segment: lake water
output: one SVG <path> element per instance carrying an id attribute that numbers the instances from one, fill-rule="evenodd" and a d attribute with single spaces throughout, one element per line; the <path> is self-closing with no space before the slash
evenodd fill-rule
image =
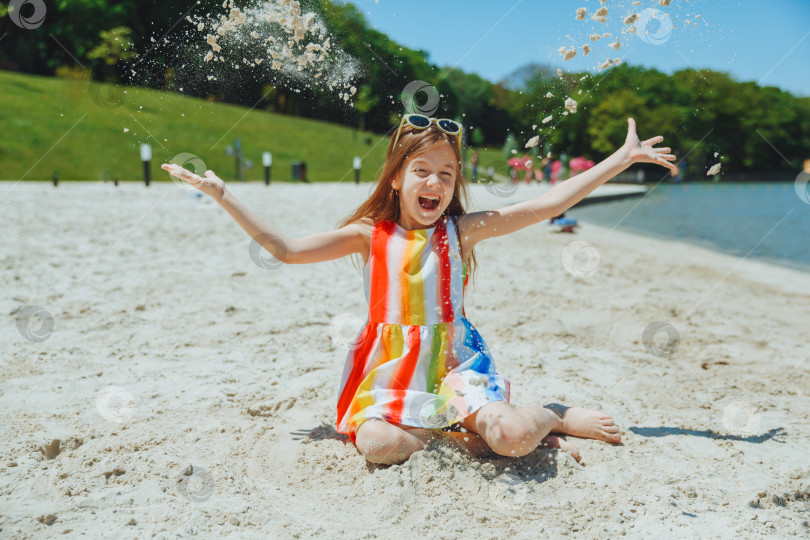
<path id="1" fill-rule="evenodd" d="M 801 201 L 792 183 L 779 183 L 662 184 L 652 189 L 643 199 L 639 197 L 591 205 L 570 210 L 566 216 L 608 227 L 614 227 L 651 236 L 673 238 L 702 245 L 735 255 L 759 259 L 810 272 L 810 204 Z"/>

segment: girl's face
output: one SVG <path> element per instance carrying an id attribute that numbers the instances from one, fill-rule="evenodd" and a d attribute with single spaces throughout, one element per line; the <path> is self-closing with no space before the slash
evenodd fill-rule
<path id="1" fill-rule="evenodd" d="M 393 188 L 398 189 L 400 209 L 399 225 L 406 229 L 412 230 L 432 227 L 449 205 L 453 196 L 457 172 L 457 165 L 455 153 L 449 143 L 446 142 L 439 147 L 411 158 L 407 158 L 399 175 L 392 183 Z"/>

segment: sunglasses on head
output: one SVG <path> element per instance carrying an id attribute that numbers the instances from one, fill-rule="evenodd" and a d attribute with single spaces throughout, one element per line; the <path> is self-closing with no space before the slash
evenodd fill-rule
<path id="1" fill-rule="evenodd" d="M 417 129 L 425 129 L 431 126 L 434 122 L 440 130 L 448 134 L 457 136 L 459 148 L 461 152 L 461 140 L 462 126 L 458 123 L 449 119 L 438 119 L 418 114 L 408 114 L 404 115 L 397 131 L 397 134 L 392 148 L 395 148 L 403 126 L 406 122 L 413 127 Z"/>

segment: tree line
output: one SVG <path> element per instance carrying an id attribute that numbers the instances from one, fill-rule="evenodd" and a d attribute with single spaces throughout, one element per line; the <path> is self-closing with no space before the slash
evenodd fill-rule
<path id="1" fill-rule="evenodd" d="M 510 81 L 492 82 L 458 69 L 444 69 L 430 62 L 427 52 L 403 47 L 372 27 L 355 5 L 324 0 L 300 0 L 302 11 L 314 11 L 329 29 L 334 44 L 359 61 L 362 67 L 352 108 L 334 93 L 315 87 L 291 87 L 288 81 L 270 76 L 208 81 L 200 72 L 188 77 L 189 50 L 198 50 L 179 39 L 158 48 L 152 40 L 173 31 L 172 24 L 186 24 L 182 17 L 190 4 L 174 0 L 146 3 L 133 0 L 59 0 L 47 3 L 47 17 L 40 29 L 24 30 L 11 23 L 4 11 L 0 28 L 0 69 L 44 75 L 91 78 L 162 89 L 177 89 L 178 73 L 186 74 L 182 82 L 184 94 L 298 116 L 321 119 L 379 133 L 389 132 L 403 111 L 400 94 L 409 81 L 422 80 L 432 84 L 442 96 L 438 115 L 458 119 L 468 128 L 468 145 L 504 148 L 505 152 L 564 152 L 599 160 L 623 143 L 627 116 L 634 116 L 644 133 L 662 133 L 674 151 L 700 164 L 722 160 L 726 171 L 798 170 L 810 153 L 810 98 L 799 98 L 779 89 L 736 80 L 720 71 L 686 69 L 670 74 L 625 64 L 597 73 L 558 73 L 550 66 L 528 66 Z M 202 0 L 191 8 L 195 13 L 222 12 L 222 0 Z M 565 114 L 564 98 L 577 100 L 577 112 Z M 523 144 L 537 134 L 541 143 L 530 151 Z"/>

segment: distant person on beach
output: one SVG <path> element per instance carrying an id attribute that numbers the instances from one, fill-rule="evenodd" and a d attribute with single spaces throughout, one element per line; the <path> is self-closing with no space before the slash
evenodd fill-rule
<path id="1" fill-rule="evenodd" d="M 551 168 L 550 179 L 550 184 L 553 185 L 557 183 L 561 179 L 560 177 L 562 173 L 562 164 L 561 160 L 556 160 L 551 163 L 550 170 Z"/>
<path id="2" fill-rule="evenodd" d="M 511 381 L 498 371 L 487 344 L 465 315 L 463 298 L 466 285 L 477 265 L 474 249 L 479 242 L 516 232 L 562 213 L 604 183 L 635 163 L 653 163 L 672 169 L 670 149 L 655 146 L 664 139 L 659 136 L 640 142 L 634 120 L 629 118 L 626 140 L 618 150 L 594 167 L 532 199 L 494 210 L 466 213 L 467 191 L 461 154 L 462 127 L 454 121 L 407 114 L 391 138 L 385 161 L 373 192 L 337 229 L 301 237 L 287 236 L 257 217 L 227 189 L 224 182 L 210 169 L 202 177 L 171 163 L 161 167 L 211 197 L 254 239 L 277 259 L 286 264 L 316 263 L 352 255 L 362 257 L 369 318 L 348 353 L 338 388 L 336 430 L 348 436 L 367 461 L 386 464 L 401 463 L 436 439 L 445 439 L 477 455 L 526 456 L 541 445 L 568 451 L 579 461 L 579 450 L 560 435 L 621 443 L 619 429 L 608 413 L 554 403 L 516 407 L 511 401 Z M 460 425 L 465 431 L 446 431 Z"/>
<path id="3" fill-rule="evenodd" d="M 551 155 L 545 157 L 542 162 L 544 175 L 546 180 L 551 183 Z"/>
<path id="4" fill-rule="evenodd" d="M 559 179 L 562 180 L 566 180 L 568 177 L 568 157 L 565 152 L 561 152 L 560 156 L 561 170 L 560 168 Z"/>
<path id="5" fill-rule="evenodd" d="M 477 182 L 478 175 L 479 155 L 477 151 L 473 151 L 471 158 L 472 174 L 472 181 Z"/>

